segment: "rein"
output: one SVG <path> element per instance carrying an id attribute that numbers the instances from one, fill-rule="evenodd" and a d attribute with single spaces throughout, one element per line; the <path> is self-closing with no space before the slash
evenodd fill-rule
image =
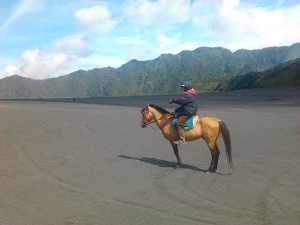
<path id="1" fill-rule="evenodd" d="M 172 116 L 172 114 L 168 114 L 168 115 L 160 117 L 160 118 L 149 122 L 145 123 L 146 126 L 150 124 L 154 123 L 160 120 L 169 117 L 167 116 Z M 162 129 L 163 128 L 167 121 L 163 124 L 163 125 L 158 128 Z"/>

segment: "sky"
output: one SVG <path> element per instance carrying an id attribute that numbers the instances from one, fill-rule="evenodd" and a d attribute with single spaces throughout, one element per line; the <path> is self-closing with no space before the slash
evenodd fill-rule
<path id="1" fill-rule="evenodd" d="M 0 78 L 10 76 L 15 74 L 34 79 L 46 79 L 65 75 L 80 69 L 87 70 L 96 68 L 111 67 L 117 68 L 133 59 L 142 61 L 155 59 L 162 54 L 177 54 L 184 50 L 193 50 L 200 47 L 225 47 L 233 52 L 239 49 L 258 49 L 275 46 L 289 46 L 300 41 L 300 0 L 123 0 L 25 0 L 0 0 Z"/>

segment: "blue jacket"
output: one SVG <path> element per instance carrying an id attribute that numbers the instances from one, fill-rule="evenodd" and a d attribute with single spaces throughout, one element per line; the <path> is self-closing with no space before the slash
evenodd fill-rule
<path id="1" fill-rule="evenodd" d="M 190 93 L 187 91 L 188 92 L 184 92 L 180 97 L 172 99 L 172 103 L 178 104 L 182 106 L 178 107 L 175 111 L 176 115 L 176 117 L 178 117 L 182 115 L 189 116 L 189 117 L 194 115 L 198 113 L 197 112 L 199 106 L 196 98 L 196 94 L 194 93 Z M 191 85 L 189 83 L 185 83 L 188 84 L 187 86 L 188 90 L 192 89 Z"/>

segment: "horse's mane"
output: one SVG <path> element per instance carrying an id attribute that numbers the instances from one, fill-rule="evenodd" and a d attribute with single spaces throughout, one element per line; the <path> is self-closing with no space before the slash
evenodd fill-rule
<path id="1" fill-rule="evenodd" d="M 164 114 L 170 114 L 170 112 L 159 106 L 153 104 L 149 104 L 149 106 Z"/>

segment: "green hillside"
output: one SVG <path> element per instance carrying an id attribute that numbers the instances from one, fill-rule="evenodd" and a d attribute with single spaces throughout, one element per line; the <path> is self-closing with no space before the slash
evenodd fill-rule
<path id="1" fill-rule="evenodd" d="M 259 81 L 257 79 L 257 73 L 271 68 L 277 65 L 300 57 L 300 42 L 291 46 L 275 47 L 266 48 L 258 50 L 239 50 L 233 53 L 227 49 L 219 47 L 213 48 L 203 47 L 190 51 L 183 51 L 176 55 L 168 54 L 164 54 L 157 58 L 152 60 L 144 61 L 132 60 L 118 68 L 112 68 L 110 67 L 98 69 L 96 68 L 88 71 L 80 70 L 61 77 L 43 80 L 34 80 L 18 76 L 8 77 L 0 80 L 0 98 L 5 99 L 32 98 L 61 98 L 111 96 L 121 96 L 165 94 L 174 94 L 180 92 L 180 83 L 187 80 L 194 82 L 198 91 L 202 92 L 226 90 L 232 90 L 236 88 L 251 88 L 251 85 L 256 85 L 260 87 L 275 86 L 279 83 L 284 83 L 287 85 L 294 85 L 294 81 L 289 81 L 295 79 L 289 77 L 291 73 L 287 71 L 284 75 L 264 75 L 264 78 Z"/>
<path id="2" fill-rule="evenodd" d="M 242 75 L 236 76 L 224 83 L 220 83 L 215 90 L 224 91 L 228 91 L 241 89 L 262 88 L 274 88 L 289 87 L 300 86 L 300 58 L 284 63 L 278 65 L 268 70 L 261 72 L 253 72 Z"/>

